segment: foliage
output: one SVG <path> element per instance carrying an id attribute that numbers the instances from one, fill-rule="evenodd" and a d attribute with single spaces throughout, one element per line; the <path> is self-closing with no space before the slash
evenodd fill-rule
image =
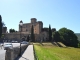
<path id="1" fill-rule="evenodd" d="M 34 43 L 35 41 L 34 30 L 34 28 L 32 24 L 31 31 L 31 39 Z"/>
<path id="2" fill-rule="evenodd" d="M 49 41 L 53 40 L 52 39 L 52 32 L 50 24 L 49 26 Z"/>
<path id="3" fill-rule="evenodd" d="M 4 38 L 4 34 L 2 34 L 1 38 Z"/>
<path id="4" fill-rule="evenodd" d="M 17 32 L 19 31 L 14 31 Z"/>
<path id="5" fill-rule="evenodd" d="M 2 23 L 2 27 L 5 27 L 5 23 L 3 21 Z"/>
<path id="6" fill-rule="evenodd" d="M 53 41 L 58 42 L 60 41 L 60 35 L 58 31 L 54 31 L 53 33 L 52 31 L 52 35 Z"/>
<path id="7" fill-rule="evenodd" d="M 61 42 L 62 42 L 67 45 L 70 46 L 74 47 L 78 47 L 78 38 L 77 37 L 72 30 L 65 28 L 61 28 L 59 31 L 60 36 L 61 40 Z"/>
<path id="8" fill-rule="evenodd" d="M 52 32 L 56 31 L 56 28 L 52 28 Z"/>
<path id="9" fill-rule="evenodd" d="M 34 47 L 38 60 L 80 60 L 80 49 L 79 48 L 75 48 L 69 47 L 68 48 L 56 47 L 53 45 L 47 43 L 47 46 L 42 43 L 44 45 L 42 45 L 38 43 L 33 45 L 35 46 Z M 76 56 L 76 54 L 77 54 L 77 55 Z"/>
<path id="10" fill-rule="evenodd" d="M 9 29 L 10 34 L 11 33 L 16 32 L 15 29 Z"/>
<path id="11" fill-rule="evenodd" d="M 2 35 L 2 18 L 0 14 L 0 38 Z"/>

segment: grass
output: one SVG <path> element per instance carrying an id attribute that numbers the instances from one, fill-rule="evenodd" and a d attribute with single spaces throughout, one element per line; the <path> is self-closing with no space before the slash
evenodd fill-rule
<path id="1" fill-rule="evenodd" d="M 42 44 L 38 43 L 34 43 L 34 47 L 36 54 L 38 58 L 38 60 L 80 60 L 80 49 L 78 48 L 66 47 L 68 48 L 57 47 L 50 43 L 44 43 Z"/>

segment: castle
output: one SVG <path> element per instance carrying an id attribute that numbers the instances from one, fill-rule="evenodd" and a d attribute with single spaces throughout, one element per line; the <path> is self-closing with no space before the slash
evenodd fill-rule
<path id="1" fill-rule="evenodd" d="M 47 40 L 48 38 L 48 31 L 47 33 L 48 28 L 47 30 L 43 28 L 43 22 L 42 21 L 38 21 L 36 20 L 38 19 L 34 18 L 29 19 L 32 21 L 29 23 L 23 23 L 22 27 L 21 28 L 19 24 L 19 31 L 18 32 L 10 33 L 5 33 L 5 32 L 7 29 L 7 27 L 5 31 L 4 29 L 3 35 L 4 33 L 4 38 L 9 39 L 16 39 L 20 40 L 20 33 L 22 38 L 23 37 L 27 38 L 27 36 L 31 34 L 31 30 L 32 24 L 34 28 L 35 40 L 38 41 L 42 39 Z"/>
<path id="2" fill-rule="evenodd" d="M 22 29 L 22 32 L 21 30 L 20 24 L 19 27 L 19 31 L 21 31 L 21 32 L 29 34 L 31 33 L 31 28 L 33 24 L 34 30 L 34 34 L 40 34 L 42 31 L 43 26 L 43 22 L 41 21 L 37 21 L 37 19 L 35 18 L 31 18 L 31 23 L 23 23 Z"/>

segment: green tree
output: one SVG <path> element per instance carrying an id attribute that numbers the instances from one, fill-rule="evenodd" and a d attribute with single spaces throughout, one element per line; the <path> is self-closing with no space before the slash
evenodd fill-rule
<path id="1" fill-rule="evenodd" d="M 16 32 L 15 29 L 12 29 L 13 32 Z"/>
<path id="2" fill-rule="evenodd" d="M 52 28 L 52 32 L 55 32 L 56 30 L 56 28 Z"/>
<path id="3" fill-rule="evenodd" d="M 54 31 L 53 33 L 52 31 L 52 35 L 53 41 L 58 42 L 60 42 L 60 35 L 58 31 Z"/>
<path id="4" fill-rule="evenodd" d="M 1 38 L 4 38 L 4 34 L 2 34 Z"/>
<path id="5" fill-rule="evenodd" d="M 2 18 L 0 14 L 0 38 L 2 35 Z"/>
<path id="6" fill-rule="evenodd" d="M 60 30 L 58 31 L 60 35 L 61 41 L 62 42 L 66 45 L 68 46 L 77 47 L 78 47 L 78 39 L 74 32 L 72 30 L 65 28 L 60 28 L 62 29 L 58 29 Z"/>
<path id="7" fill-rule="evenodd" d="M 9 29 L 9 33 L 13 32 L 12 31 L 12 29 Z"/>
<path id="8" fill-rule="evenodd" d="M 5 23 L 3 21 L 2 23 L 2 27 L 5 27 Z"/>
<path id="9" fill-rule="evenodd" d="M 49 27 L 49 41 L 52 41 L 52 32 L 50 24 Z"/>
<path id="10" fill-rule="evenodd" d="M 34 28 L 32 24 L 31 31 L 31 39 L 34 43 L 35 41 L 34 30 Z"/>
<path id="11" fill-rule="evenodd" d="M 11 33 L 11 29 L 9 29 L 9 33 Z"/>
<path id="12" fill-rule="evenodd" d="M 9 29 L 10 34 L 11 33 L 16 32 L 15 29 Z"/>

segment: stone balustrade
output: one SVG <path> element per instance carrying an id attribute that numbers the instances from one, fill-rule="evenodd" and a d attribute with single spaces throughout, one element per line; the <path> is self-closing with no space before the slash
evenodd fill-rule
<path id="1" fill-rule="evenodd" d="M 5 60 L 14 60 L 19 56 L 20 52 L 20 46 L 16 46 L 18 47 L 14 47 L 12 50 L 8 48 L 6 51 L 5 56 Z M 26 44 L 24 45 L 22 45 L 21 48 L 21 53 L 24 52 L 28 45 Z"/>

